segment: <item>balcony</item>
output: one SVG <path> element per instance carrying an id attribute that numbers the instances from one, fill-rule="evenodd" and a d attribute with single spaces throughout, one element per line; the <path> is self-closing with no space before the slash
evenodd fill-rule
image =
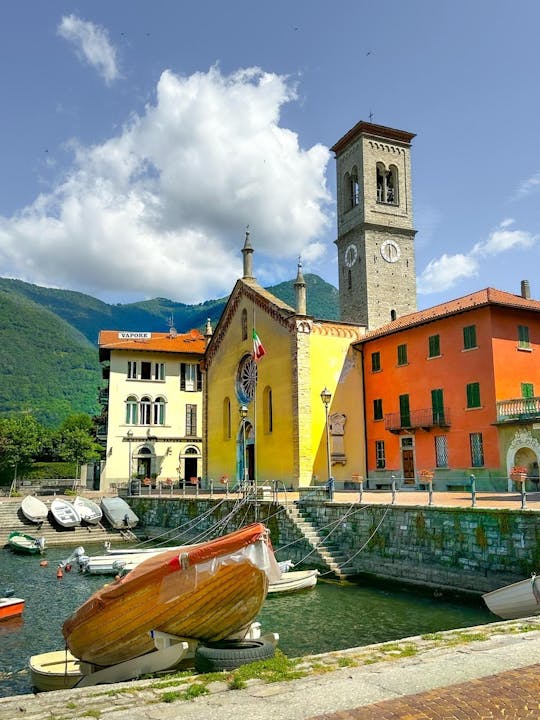
<path id="1" fill-rule="evenodd" d="M 505 400 L 497 402 L 497 423 L 528 423 L 540 421 L 540 397 L 534 397 L 532 398 L 518 398 Z"/>
<path id="2" fill-rule="evenodd" d="M 422 429 L 428 431 L 434 428 L 446 428 L 450 426 L 450 412 L 448 407 L 441 410 L 434 410 L 430 408 L 418 410 L 411 411 L 407 414 L 397 413 L 391 413 L 384 416 L 385 429 L 391 432 L 398 434 L 404 432 L 412 432 L 418 429 Z"/>

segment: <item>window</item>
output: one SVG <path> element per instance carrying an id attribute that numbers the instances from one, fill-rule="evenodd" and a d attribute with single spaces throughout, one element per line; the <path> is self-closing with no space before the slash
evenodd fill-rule
<path id="1" fill-rule="evenodd" d="M 465 350 L 470 349 L 477 348 L 476 328 L 475 324 L 463 328 L 463 347 Z"/>
<path id="2" fill-rule="evenodd" d="M 374 399 L 373 403 L 374 409 L 374 420 L 382 420 L 383 418 L 383 410 L 382 399 Z"/>
<path id="3" fill-rule="evenodd" d="M 431 358 L 440 356 L 440 337 L 438 334 L 430 336 L 428 341 L 429 345 L 428 357 Z"/>
<path id="4" fill-rule="evenodd" d="M 154 379 L 156 380 L 163 381 L 165 378 L 165 374 L 164 363 L 155 363 L 154 366 Z"/>
<path id="5" fill-rule="evenodd" d="M 193 404 L 186 404 L 186 436 L 197 436 L 197 405 Z"/>
<path id="6" fill-rule="evenodd" d="M 398 171 L 396 166 L 392 165 L 387 169 L 383 163 L 377 163 L 376 172 L 377 202 L 398 205 Z"/>
<path id="7" fill-rule="evenodd" d="M 128 361 L 128 373 L 127 375 L 128 379 L 136 379 L 137 377 L 137 362 L 135 361 Z"/>
<path id="8" fill-rule="evenodd" d="M 524 398 L 534 398 L 534 384 L 532 383 L 521 383 L 521 396 Z"/>
<path id="9" fill-rule="evenodd" d="M 223 436 L 225 440 L 231 439 L 231 404 L 229 398 L 225 398 L 223 405 Z"/>
<path id="10" fill-rule="evenodd" d="M 359 190 L 358 171 L 356 166 L 354 166 L 351 173 L 349 177 L 350 206 L 351 209 L 359 204 Z"/>
<path id="11" fill-rule="evenodd" d="M 263 413 L 264 429 L 265 433 L 272 433 L 273 429 L 273 415 L 272 394 L 272 390 L 270 387 L 266 387 L 264 391 L 263 402 Z"/>
<path id="12" fill-rule="evenodd" d="M 371 355 L 371 366 L 372 372 L 377 372 L 381 370 L 381 359 L 380 352 L 376 351 L 378 352 L 373 352 Z"/>
<path id="13" fill-rule="evenodd" d="M 529 326 L 518 325 L 518 349 L 530 349 Z"/>
<path id="14" fill-rule="evenodd" d="M 411 423 L 409 401 L 409 394 L 399 395 L 400 419 L 400 427 L 411 427 Z"/>
<path id="15" fill-rule="evenodd" d="M 466 388 L 467 396 L 467 408 L 477 408 L 481 407 L 480 396 L 480 384 L 477 382 L 467 384 Z"/>
<path id="16" fill-rule="evenodd" d="M 398 345 L 397 350 L 397 364 L 400 365 L 406 365 L 407 363 L 407 345 L 405 344 L 401 344 L 403 345 Z"/>
<path id="17" fill-rule="evenodd" d="M 162 397 L 157 397 L 154 402 L 153 407 L 153 415 L 152 420 L 154 425 L 164 425 L 165 421 L 165 399 Z"/>
<path id="18" fill-rule="evenodd" d="M 444 406 L 443 389 L 435 389 L 431 391 L 432 405 L 432 419 L 434 425 L 445 425 Z"/>
<path id="19" fill-rule="evenodd" d="M 133 396 L 129 396 L 126 401 L 126 424 L 137 424 L 138 418 L 138 407 L 137 398 Z"/>
<path id="20" fill-rule="evenodd" d="M 446 435 L 441 435 L 439 436 L 435 436 L 435 451 L 436 467 L 448 467 L 448 439 Z"/>
<path id="21" fill-rule="evenodd" d="M 375 441 L 376 463 L 376 469 L 384 469 L 386 464 L 385 453 L 385 444 L 383 440 Z"/>
<path id="22" fill-rule="evenodd" d="M 145 396 L 141 398 L 140 407 L 140 418 L 139 423 L 142 425 L 150 425 L 151 421 L 151 400 L 149 396 Z"/>
<path id="23" fill-rule="evenodd" d="M 152 366 L 151 362 L 146 361 L 142 361 L 141 364 L 141 374 L 140 376 L 142 380 L 150 380 L 151 378 L 151 370 Z"/>
<path id="24" fill-rule="evenodd" d="M 247 340 L 248 334 L 247 309 L 246 311 L 245 307 L 242 311 L 241 316 L 241 331 L 242 341 Z"/>
<path id="25" fill-rule="evenodd" d="M 181 371 L 180 384 L 181 390 L 190 391 L 200 391 L 202 387 L 202 379 L 199 365 L 196 363 L 181 363 Z"/>
<path id="26" fill-rule="evenodd" d="M 470 440 L 471 462 L 472 467 L 480 467 L 484 465 L 483 442 L 482 433 L 470 433 Z"/>

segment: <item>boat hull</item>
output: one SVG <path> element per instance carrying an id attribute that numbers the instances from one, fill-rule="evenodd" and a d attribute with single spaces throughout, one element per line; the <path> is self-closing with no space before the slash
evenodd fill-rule
<path id="1" fill-rule="evenodd" d="M 8 546 L 14 551 L 20 554 L 28 554 L 32 555 L 41 554 L 44 548 L 44 542 L 24 533 L 13 531 L 8 537 Z"/>
<path id="2" fill-rule="evenodd" d="M 80 517 L 82 521 L 91 524 L 98 524 L 102 518 L 102 511 L 99 505 L 91 500 L 80 496 L 76 496 L 73 502 L 73 505 Z"/>
<path id="3" fill-rule="evenodd" d="M 139 523 L 139 518 L 133 511 L 123 498 L 117 497 L 104 497 L 101 501 L 101 507 L 103 514 L 113 529 L 129 529 L 134 527 Z"/>
<path id="4" fill-rule="evenodd" d="M 296 571 L 291 571 L 283 573 L 280 579 L 269 584 L 268 595 L 276 594 L 296 592 L 309 589 L 315 587 L 319 573 L 320 571 L 316 570 Z"/>
<path id="5" fill-rule="evenodd" d="M 186 547 L 182 553 L 172 549 L 145 560 L 127 575 L 98 591 L 63 624 L 63 634 L 67 645 L 73 655 L 87 662 L 103 666 L 113 665 L 150 652 L 154 646 L 149 631 L 155 630 L 181 637 L 212 641 L 224 639 L 240 631 L 254 621 L 264 602 L 271 576 L 279 577 L 279 571 L 267 539 L 267 532 L 263 525 L 255 524 L 214 541 Z"/>
<path id="6" fill-rule="evenodd" d="M 26 519 L 37 524 L 43 523 L 46 519 L 48 514 L 48 508 L 46 504 L 38 498 L 28 494 L 23 500 L 21 504 L 21 510 Z"/>
<path id="7" fill-rule="evenodd" d="M 74 688 L 82 678 L 84 665 L 68 651 L 63 650 L 59 650 L 32 656 L 29 661 L 29 667 L 33 687 L 41 691 L 48 691 L 66 689 Z"/>
<path id="8" fill-rule="evenodd" d="M 532 578 L 521 581 L 498 589 L 482 596 L 490 611 L 496 615 L 504 619 L 517 619 L 536 615 L 540 615 L 540 576 L 533 576 Z"/>
<path id="9" fill-rule="evenodd" d="M 0 621 L 7 620 L 11 618 L 17 617 L 22 615 L 24 609 L 25 603 L 24 599 L 12 597 L 8 598 L 2 597 L 0 600 Z"/>

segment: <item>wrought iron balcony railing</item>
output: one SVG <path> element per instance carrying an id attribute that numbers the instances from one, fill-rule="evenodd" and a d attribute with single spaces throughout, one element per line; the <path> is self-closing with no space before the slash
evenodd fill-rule
<path id="1" fill-rule="evenodd" d="M 400 432 L 408 430 L 421 429 L 429 430 L 434 427 L 450 427 L 450 412 L 448 407 L 440 410 L 435 410 L 431 408 L 426 409 L 416 410 L 406 413 L 391 413 L 384 416 L 385 429 L 394 432 Z"/>
<path id="2" fill-rule="evenodd" d="M 534 397 L 532 398 L 521 398 L 509 399 L 497 402 L 497 422 L 505 422 L 509 423 L 514 422 L 523 423 L 540 421 L 540 397 Z"/>

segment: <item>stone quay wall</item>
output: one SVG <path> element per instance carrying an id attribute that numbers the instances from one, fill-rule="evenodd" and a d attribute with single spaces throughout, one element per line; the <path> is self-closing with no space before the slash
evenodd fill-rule
<path id="1" fill-rule="evenodd" d="M 383 580 L 463 592 L 486 592 L 530 576 L 532 572 L 540 572 L 540 522 L 537 512 L 524 510 L 437 507 L 432 506 L 366 505 L 323 502 L 302 502 L 300 508 L 303 516 L 316 527 L 325 545 L 347 559 L 346 572 Z M 127 498 L 145 527 L 179 529 L 184 537 L 195 537 L 219 524 L 220 535 L 255 520 L 255 506 L 243 503 L 240 507 L 234 500 L 140 498 Z M 278 560 L 290 559 L 307 567 L 317 567 L 323 572 L 327 570 L 316 550 L 294 524 L 282 505 L 259 501 L 257 507 L 258 519 L 267 525 Z"/>

